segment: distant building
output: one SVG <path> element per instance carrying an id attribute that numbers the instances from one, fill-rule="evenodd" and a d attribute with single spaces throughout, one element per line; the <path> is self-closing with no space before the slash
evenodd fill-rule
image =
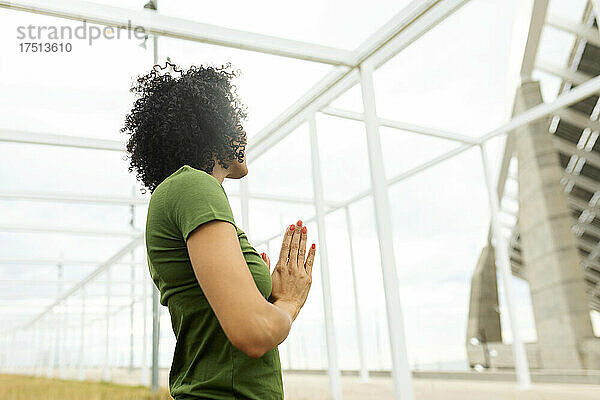
<path id="1" fill-rule="evenodd" d="M 538 342 L 525 344 L 530 368 L 579 370 L 586 369 L 600 369 L 600 338 L 594 336 L 590 316 L 590 310 L 600 311 L 600 149 L 599 96 L 594 95 L 559 111 L 553 116 L 540 120 L 511 132 L 507 140 L 505 164 L 515 155 L 518 163 L 518 221 L 513 231 L 510 245 L 513 274 L 529 282 Z M 504 368 L 514 367 L 510 345 L 502 344 L 494 254 L 493 248 L 489 244 L 482 252 L 472 279 L 470 307 L 467 334 L 467 349 L 470 364 Z M 544 65 L 546 71 L 562 78 L 561 91 L 568 90 L 600 74 L 600 37 L 591 5 L 588 4 L 584 19 L 577 27 L 577 38 L 571 51 L 568 69 Z M 519 114 L 543 102 L 539 82 L 527 81 L 521 84 L 515 98 L 514 114 Z"/>

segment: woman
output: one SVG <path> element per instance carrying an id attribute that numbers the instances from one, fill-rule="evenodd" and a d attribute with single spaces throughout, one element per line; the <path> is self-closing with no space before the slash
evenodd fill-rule
<path id="1" fill-rule="evenodd" d="M 150 274 L 160 293 L 160 303 L 168 307 L 176 342 L 169 378 L 170 393 L 176 399 L 284 399 L 278 345 L 287 337 L 292 324 L 306 300 L 311 285 L 315 244 L 306 252 L 307 230 L 300 220 L 286 228 L 277 265 L 270 275 L 270 260 L 266 254 L 259 255 L 249 242 L 245 234 L 236 224 L 222 183 L 225 178 L 240 179 L 248 173 L 245 156 L 246 135 L 240 122 L 247 117 L 230 80 L 238 75 L 230 70 L 229 64 L 220 68 L 199 66 L 183 71 L 170 64 L 172 74 L 157 66 L 147 74 L 138 78 L 131 90 L 137 97 L 121 131 L 131 135 L 126 146 L 130 160 L 129 173 L 136 169 L 136 176 L 152 194 L 148 209 L 145 237 Z"/>

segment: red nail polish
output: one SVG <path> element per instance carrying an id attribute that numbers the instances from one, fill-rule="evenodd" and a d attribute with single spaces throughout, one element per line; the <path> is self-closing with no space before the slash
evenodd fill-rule
<path id="1" fill-rule="evenodd" d="M 291 224 L 289 227 L 290 231 L 293 231 L 295 229 L 295 225 Z"/>
<path id="2" fill-rule="evenodd" d="M 303 224 L 301 220 L 298 220 L 297 224 L 298 226 L 302 226 L 302 224 Z"/>
<path id="3" fill-rule="evenodd" d="M 316 247 L 316 245 L 314 242 L 311 247 L 313 249 L 317 248 Z"/>
<path id="4" fill-rule="evenodd" d="M 302 229 L 302 233 L 306 234 L 307 233 L 307 229 L 306 226 L 303 226 Z"/>

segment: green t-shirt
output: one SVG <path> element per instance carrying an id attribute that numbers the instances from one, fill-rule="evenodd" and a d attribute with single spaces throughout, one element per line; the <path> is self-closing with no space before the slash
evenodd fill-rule
<path id="1" fill-rule="evenodd" d="M 170 393 L 176 399 L 236 399 L 279 400 L 284 398 L 279 352 L 277 346 L 258 359 L 251 358 L 231 344 L 224 332 L 198 283 L 193 271 L 186 245 L 187 236 L 199 225 L 215 219 L 229 222 L 235 226 L 243 255 L 258 289 L 266 299 L 271 295 L 272 283 L 269 268 L 258 253 L 250 244 L 245 233 L 236 226 L 227 196 L 220 182 L 212 175 L 184 164 L 155 188 L 149 203 L 145 236 L 150 274 L 160 293 L 160 303 L 168 307 L 176 340 L 175 350 L 169 376 Z"/>

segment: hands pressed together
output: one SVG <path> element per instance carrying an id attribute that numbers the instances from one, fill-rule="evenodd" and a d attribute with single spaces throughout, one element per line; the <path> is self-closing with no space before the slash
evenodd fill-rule
<path id="1" fill-rule="evenodd" d="M 289 310 L 293 321 L 297 316 L 306 301 L 312 281 L 312 271 L 316 250 L 316 246 L 313 242 L 306 255 L 307 235 L 307 229 L 300 219 L 296 224 L 289 225 L 285 232 L 278 261 L 272 273 L 272 291 L 269 301 L 274 304 L 282 305 Z M 270 266 L 270 260 L 266 253 L 262 253 L 263 260 Z"/>

